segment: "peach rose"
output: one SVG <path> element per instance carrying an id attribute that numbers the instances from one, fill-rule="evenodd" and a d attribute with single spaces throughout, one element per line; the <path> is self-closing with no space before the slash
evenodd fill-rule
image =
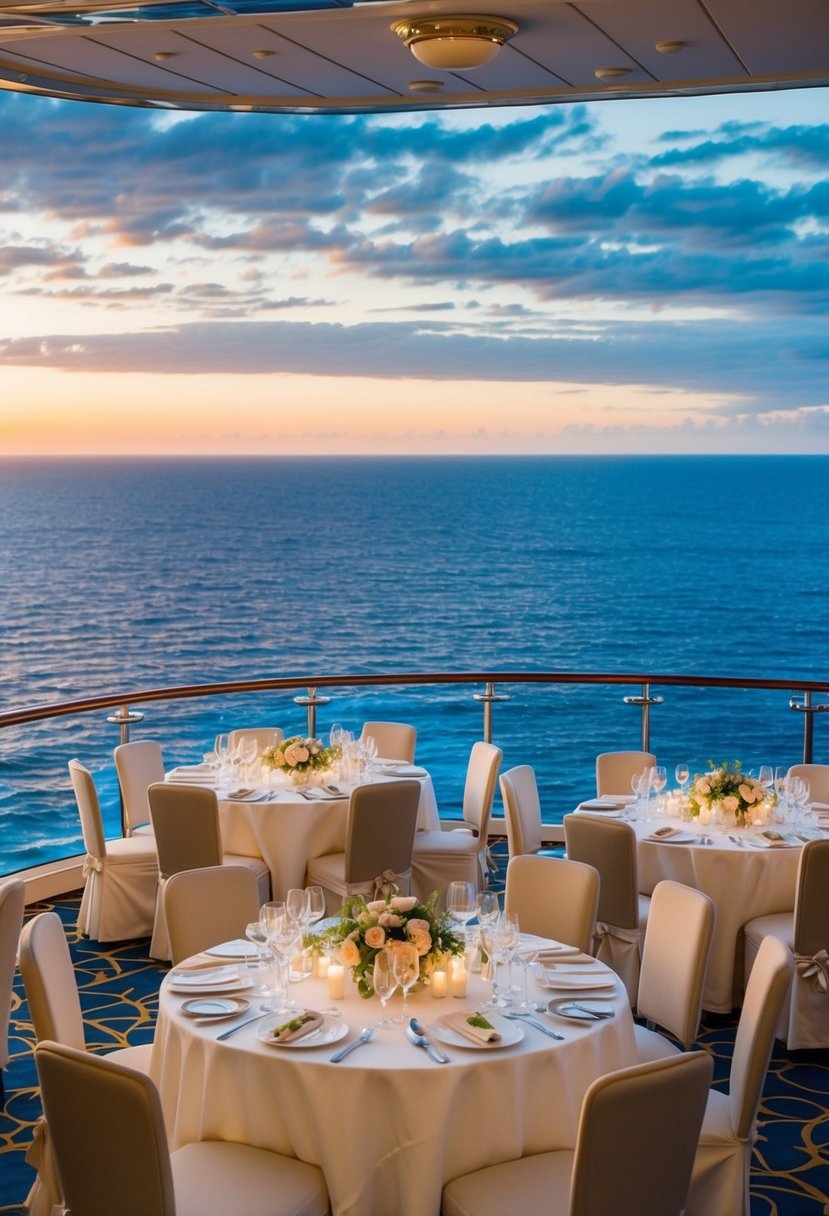
<path id="1" fill-rule="evenodd" d="M 375 925 L 365 931 L 365 941 L 368 946 L 373 949 L 380 949 L 384 944 L 386 935 L 384 929 L 379 925 Z"/>
<path id="2" fill-rule="evenodd" d="M 361 958 L 359 950 L 355 942 L 349 937 L 342 942 L 340 949 L 340 955 L 343 966 L 352 967 L 358 964 Z"/>
<path id="3" fill-rule="evenodd" d="M 419 931 L 410 933 L 410 940 L 415 945 L 418 955 L 422 957 L 428 954 L 432 947 L 432 941 L 430 933 Z"/>
<path id="4" fill-rule="evenodd" d="M 382 912 L 378 918 L 379 924 L 387 928 L 398 928 L 402 926 L 403 922 L 402 917 L 390 912 Z"/>
<path id="5" fill-rule="evenodd" d="M 758 798 L 758 791 L 752 786 L 744 783 L 739 786 L 739 793 L 741 797 L 746 803 L 750 804 Z"/>
<path id="6" fill-rule="evenodd" d="M 739 798 L 733 795 L 730 795 L 722 799 L 722 810 L 727 813 L 735 812 L 739 809 L 740 803 Z"/>

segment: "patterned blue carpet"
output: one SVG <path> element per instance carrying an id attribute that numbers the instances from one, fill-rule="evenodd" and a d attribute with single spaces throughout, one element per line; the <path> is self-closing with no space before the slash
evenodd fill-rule
<path id="1" fill-rule="evenodd" d="M 829 1197 L 829 1052 L 786 1053 L 777 1043 L 765 1089 L 760 1114 L 760 1132 L 754 1155 L 751 1183 L 751 1216 L 822 1216 Z M 75 927 L 79 899 L 70 898 L 53 905 L 65 923 L 80 990 L 89 1049 L 100 1051 L 151 1041 L 156 1014 L 158 986 L 165 969 L 147 958 L 148 940 L 104 946 L 78 937 Z M 17 978 L 12 1009 L 11 1062 L 5 1073 L 5 1104 L 0 1119 L 0 1215 L 20 1214 L 34 1174 L 24 1158 L 40 1108 L 32 1051 L 34 1038 L 21 983 Z M 706 1015 L 698 1045 L 715 1057 L 715 1085 L 726 1090 L 736 1023 L 733 1017 Z M 28 916 L 47 907 L 43 905 L 28 908 Z"/>

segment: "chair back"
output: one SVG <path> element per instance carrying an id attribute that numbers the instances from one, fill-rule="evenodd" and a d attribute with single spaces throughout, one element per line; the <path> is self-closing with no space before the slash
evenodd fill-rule
<path id="1" fill-rule="evenodd" d="M 545 937 L 574 946 L 585 952 L 589 952 L 594 932 L 599 895 L 599 875 L 593 866 L 567 859 L 522 855 L 511 859 L 508 864 L 504 907 L 506 912 L 517 914 L 521 932 Z"/>
<path id="2" fill-rule="evenodd" d="M 654 888 L 644 937 L 637 1004 L 639 1016 L 668 1030 L 686 1047 L 693 1043 L 698 1032 L 702 1003 L 703 989 L 711 948 L 715 919 L 715 904 L 703 892 L 666 879 Z"/>
<path id="3" fill-rule="evenodd" d="M 795 902 L 793 946 L 795 954 L 811 958 L 829 946 L 829 839 L 810 840 L 803 848 L 799 862 L 798 879 Z"/>
<path id="4" fill-rule="evenodd" d="M 649 752 L 637 751 L 620 751 L 599 754 L 596 758 L 596 791 L 598 797 L 615 794 L 630 794 L 632 790 L 631 781 L 634 775 L 641 774 L 643 770 L 656 764 L 656 757 Z"/>
<path id="5" fill-rule="evenodd" d="M 476 741 L 472 747 L 468 764 L 463 797 L 463 809 L 462 813 L 464 824 L 473 830 L 485 847 L 500 764 L 503 754 L 501 749 L 483 741 Z"/>
<path id="6" fill-rule="evenodd" d="M 222 865 L 223 855 L 219 826 L 217 796 L 210 788 L 175 784 L 156 783 L 150 786 L 148 793 L 152 821 L 158 854 L 160 874 L 165 878 L 184 870 Z"/>
<path id="7" fill-rule="evenodd" d="M 149 1077 L 113 1061 L 49 1041 L 37 1045 L 36 1055 L 44 1112 L 55 1157 L 66 1211 L 83 1216 L 176 1216 L 172 1172 L 158 1093 Z"/>
<path id="8" fill-rule="evenodd" d="M 409 763 L 414 763 L 417 735 L 416 728 L 408 724 L 393 722 L 367 722 L 363 725 L 360 739 L 373 738 L 377 746 L 377 755 L 384 758 Z"/>
<path id="9" fill-rule="evenodd" d="M 87 854 L 96 859 L 103 859 L 106 855 L 106 843 L 99 801 L 94 781 L 90 772 L 75 758 L 67 763 L 79 813 L 84 844 Z"/>
<path id="10" fill-rule="evenodd" d="M 531 766 L 521 764 L 500 775 L 500 786 L 506 822 L 509 858 L 538 852 L 542 844 L 541 821 L 541 809 L 535 773 Z"/>
<path id="11" fill-rule="evenodd" d="M 406 874 L 410 869 L 420 794 L 420 784 L 413 780 L 381 782 L 356 787 L 350 796 L 346 835 L 344 880 L 348 885 L 368 882 L 388 871 L 394 874 Z"/>
<path id="12" fill-rule="evenodd" d="M 747 983 L 734 1044 L 730 1077 L 729 1100 L 732 1132 L 739 1140 L 748 1140 L 752 1133 L 775 1036 L 775 1028 L 790 987 L 794 966 L 790 951 L 780 939 L 770 935 L 762 940 Z"/>
<path id="13" fill-rule="evenodd" d="M 233 748 L 244 739 L 255 739 L 260 755 L 267 747 L 275 746 L 285 738 L 284 729 L 276 727 L 256 727 L 254 728 L 241 728 L 230 731 L 228 735 L 229 747 Z"/>
<path id="14" fill-rule="evenodd" d="M 164 765 L 161 747 L 156 741 L 142 740 L 119 745 L 114 750 L 113 755 L 121 792 L 126 824 L 130 831 L 150 820 L 148 789 L 150 785 L 164 780 Z"/>
<path id="15" fill-rule="evenodd" d="M 0 883 L 0 1067 L 4 1067 L 9 1060 L 8 1038 L 13 982 L 25 904 L 25 885 L 21 879 L 8 879 Z"/>
<path id="16" fill-rule="evenodd" d="M 32 918 L 25 926 L 20 937 L 20 969 L 37 1041 L 52 1040 L 83 1051 L 85 1046 L 83 1017 L 70 953 L 61 920 L 55 912 L 43 912 Z"/>
<path id="17" fill-rule="evenodd" d="M 627 929 L 637 929 L 638 914 L 637 839 L 635 831 L 630 824 L 583 814 L 567 814 L 563 820 L 568 858 L 592 865 L 600 874 L 600 889 L 597 919 L 605 924 Z"/>
<path id="18" fill-rule="evenodd" d="M 684 1210 L 713 1071 L 713 1059 L 705 1052 L 694 1052 L 675 1055 L 601 1076 L 590 1086 L 583 1101 L 572 1173 L 569 1216 L 679 1216 Z"/>
<path id="19" fill-rule="evenodd" d="M 223 942 L 245 937 L 246 925 L 258 919 L 260 903 L 256 876 L 245 866 L 222 865 L 184 871 L 173 874 L 162 887 L 162 900 L 173 966 L 184 959 Z"/>
<path id="20" fill-rule="evenodd" d="M 819 802 L 829 805 L 829 765 L 809 763 L 810 764 L 797 764 L 790 767 L 788 771 L 788 777 L 801 777 L 809 784 L 809 800 L 813 802 Z"/>

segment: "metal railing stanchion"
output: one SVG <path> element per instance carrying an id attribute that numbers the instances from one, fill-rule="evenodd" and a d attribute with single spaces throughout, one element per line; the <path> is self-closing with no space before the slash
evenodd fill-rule
<path id="1" fill-rule="evenodd" d="M 316 736 L 316 714 L 317 706 L 326 705 L 330 703 L 331 698 L 327 697 L 318 697 L 316 694 L 316 687 L 308 687 L 307 695 L 303 696 L 298 696 L 294 698 L 294 703 L 301 706 L 305 706 L 307 710 L 307 733 L 310 738 Z"/>
<path id="2" fill-rule="evenodd" d="M 641 751 L 650 753 L 650 706 L 664 704 L 664 698 L 658 695 L 650 696 L 650 683 L 643 683 L 641 695 L 628 695 L 623 698 L 624 704 L 640 705 L 642 710 L 641 721 Z"/>
<path id="3" fill-rule="evenodd" d="M 492 704 L 496 702 L 505 702 L 511 700 L 508 694 L 495 694 L 494 689 L 494 682 L 487 682 L 485 693 L 473 693 L 473 699 L 483 703 L 483 740 L 488 743 L 492 743 Z"/>
<path id="4" fill-rule="evenodd" d="M 817 704 L 813 703 L 811 690 L 806 690 L 802 703 L 795 694 L 789 701 L 790 710 L 803 713 L 804 717 L 803 764 L 813 763 L 813 738 L 814 716 L 820 713 L 829 712 L 829 703 L 823 703 Z"/>
<path id="5" fill-rule="evenodd" d="M 120 726 L 120 745 L 129 743 L 130 726 L 143 720 L 145 715 L 139 711 L 130 711 L 128 704 L 123 704 L 116 713 L 107 716 L 107 722 Z M 119 781 L 119 798 L 121 829 L 123 837 L 129 836 L 129 832 L 122 793 Z"/>

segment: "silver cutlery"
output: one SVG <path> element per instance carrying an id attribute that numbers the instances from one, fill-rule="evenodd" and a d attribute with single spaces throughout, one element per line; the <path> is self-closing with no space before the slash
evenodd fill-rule
<path id="1" fill-rule="evenodd" d="M 528 1014 L 516 1011 L 508 1011 L 501 1014 L 506 1018 L 512 1020 L 520 1020 L 525 1021 L 549 1037 L 559 1041 L 564 1041 L 564 1037 L 550 1028 L 542 1024 L 539 1020 Z"/>
<path id="2" fill-rule="evenodd" d="M 252 1023 L 260 1020 L 266 1016 L 268 1011 L 265 1011 L 248 1018 L 216 1036 L 216 1041 L 222 1041 L 228 1039 L 242 1029 Z"/>
<path id="3" fill-rule="evenodd" d="M 727 838 L 740 848 L 744 847 L 744 842 L 739 838 L 735 836 L 731 835 Z"/>
<path id="4" fill-rule="evenodd" d="M 437 1063 L 444 1064 L 450 1062 L 448 1057 L 435 1048 L 425 1033 L 422 1026 L 416 1019 L 412 1017 L 406 1027 L 406 1035 L 413 1044 L 424 1049 L 431 1058 Z"/>
<path id="5" fill-rule="evenodd" d="M 612 1019 L 615 1015 L 614 1010 L 599 1010 L 585 1006 L 575 1001 L 568 1002 L 568 1007 L 575 1009 L 586 1015 L 598 1020 L 607 1020 Z"/>
<path id="6" fill-rule="evenodd" d="M 336 1063 L 341 1061 L 351 1052 L 374 1037 L 375 1032 L 373 1028 L 367 1027 L 361 1031 L 360 1036 L 354 1041 L 338 1051 L 330 1057 L 330 1062 Z"/>

